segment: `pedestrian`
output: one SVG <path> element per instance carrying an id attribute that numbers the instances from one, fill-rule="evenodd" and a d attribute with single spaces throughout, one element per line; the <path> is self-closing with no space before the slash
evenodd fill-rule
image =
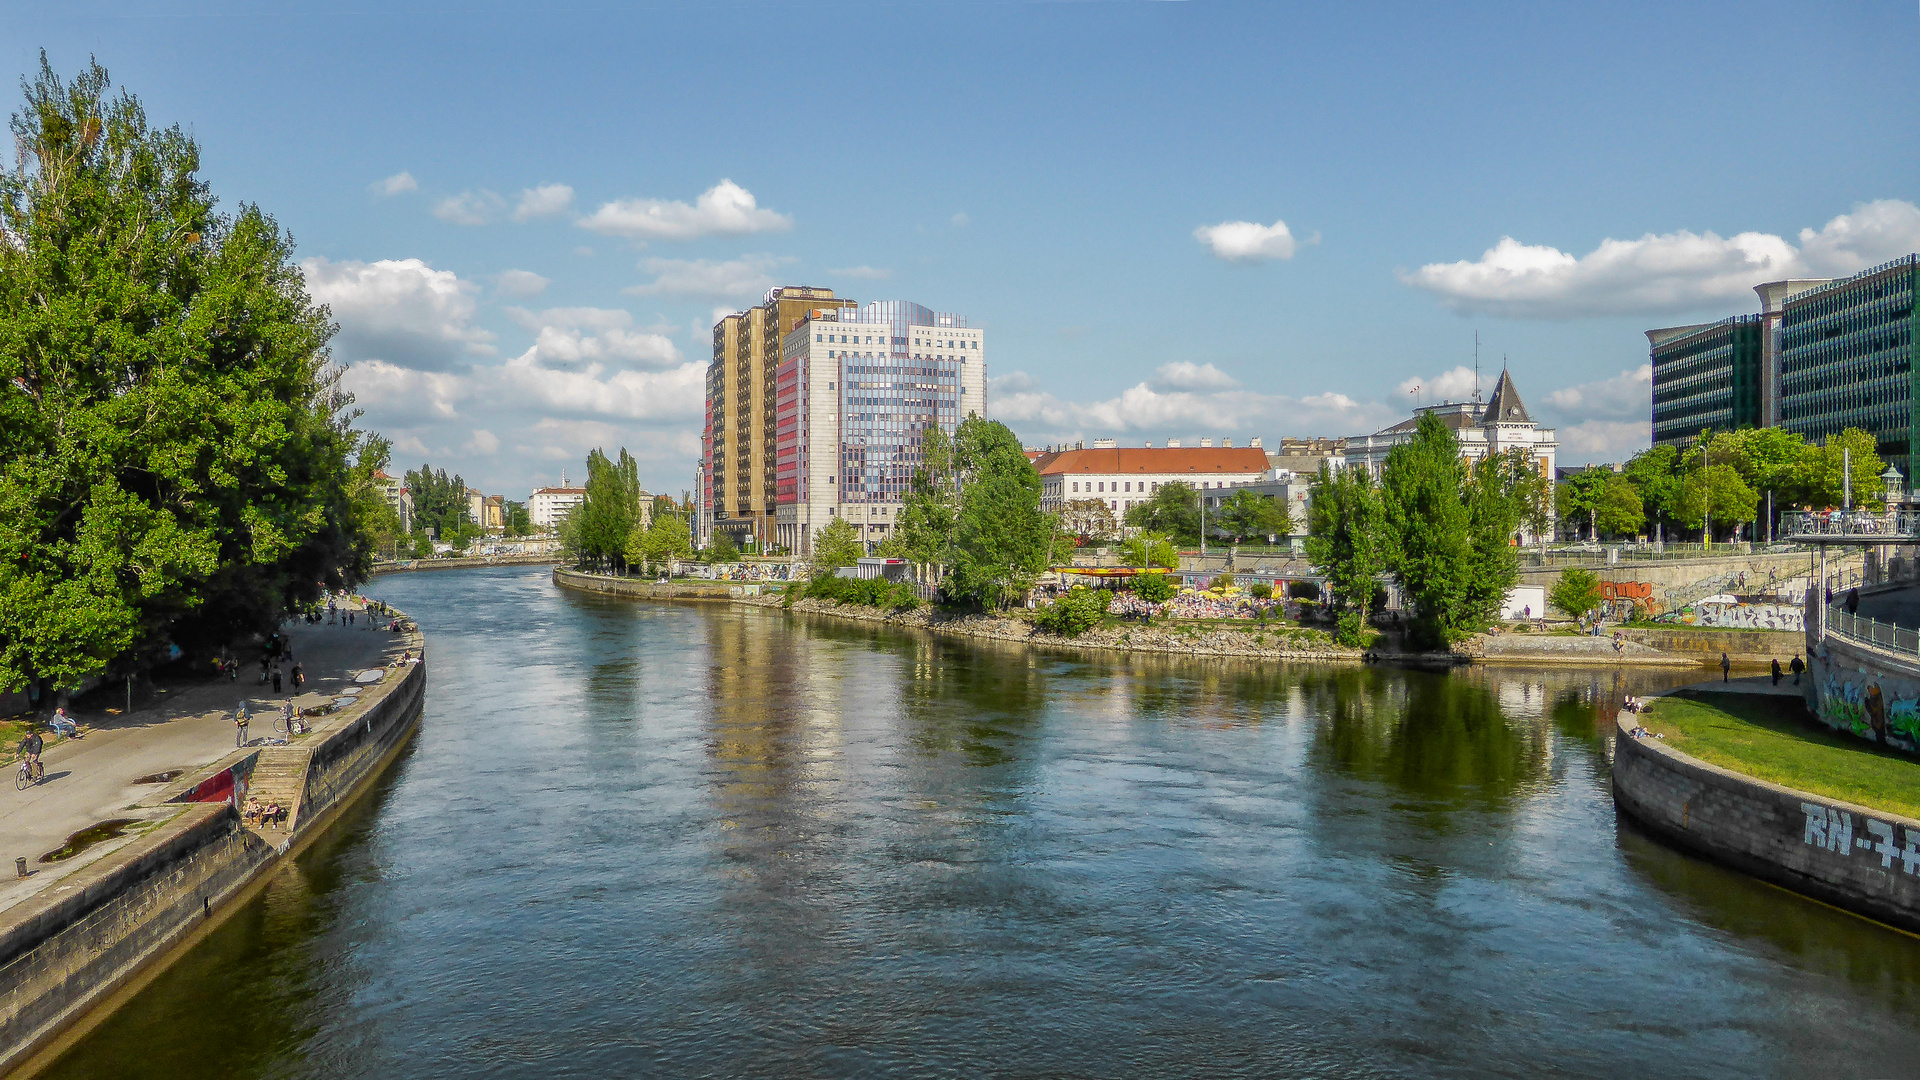
<path id="1" fill-rule="evenodd" d="M 1846 598 L 1845 604 L 1848 615 L 1856 615 L 1859 603 L 1859 596 L 1857 587 L 1849 589 Z"/>
<path id="2" fill-rule="evenodd" d="M 1796 654 L 1790 662 L 1789 668 L 1793 675 L 1793 685 L 1800 685 L 1801 681 L 1801 676 L 1806 666 L 1801 656 Z"/>
<path id="3" fill-rule="evenodd" d="M 1826 586 L 1825 593 L 1825 603 L 1830 607 L 1833 598 L 1831 585 L 1830 584 Z"/>
<path id="4" fill-rule="evenodd" d="M 278 695 L 282 692 L 283 678 L 281 670 L 277 665 L 273 670 L 272 675 L 272 682 L 274 694 Z"/>
<path id="5" fill-rule="evenodd" d="M 293 667 L 291 673 L 291 680 L 293 689 L 296 694 L 299 693 L 305 681 L 303 672 L 302 665 L 296 662 Z"/>
<path id="6" fill-rule="evenodd" d="M 1771 669 L 1772 685 L 1777 686 L 1783 676 L 1783 670 L 1776 657 L 1771 659 Z"/>
<path id="7" fill-rule="evenodd" d="M 1730 659 L 1727 653 L 1723 651 L 1720 664 L 1723 674 L 1723 683 L 1730 682 Z"/>
<path id="8" fill-rule="evenodd" d="M 242 699 L 239 703 L 236 710 L 234 720 L 236 727 L 236 746 L 243 747 L 248 744 L 248 727 L 250 723 L 250 718 L 246 700 Z"/>
<path id="9" fill-rule="evenodd" d="M 263 655 L 260 662 L 261 677 L 260 680 L 263 685 L 268 681 L 270 666 L 270 657 Z"/>

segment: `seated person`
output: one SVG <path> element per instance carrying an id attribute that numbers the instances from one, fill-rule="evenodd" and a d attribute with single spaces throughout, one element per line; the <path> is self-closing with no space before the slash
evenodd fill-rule
<path id="1" fill-rule="evenodd" d="M 263 817 L 263 806 L 257 799 L 248 798 L 242 813 L 243 824 L 250 825 L 258 825 Z"/>

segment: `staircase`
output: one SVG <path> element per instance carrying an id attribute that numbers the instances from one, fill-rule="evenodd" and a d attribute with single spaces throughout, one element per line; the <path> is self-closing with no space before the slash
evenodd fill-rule
<path id="1" fill-rule="evenodd" d="M 277 803 L 287 811 L 285 823 L 253 827 L 256 832 L 276 846 L 294 827 L 301 812 L 311 755 L 311 749 L 295 746 L 268 746 L 262 748 L 256 759 L 248 787 L 248 798 L 262 804 Z"/>

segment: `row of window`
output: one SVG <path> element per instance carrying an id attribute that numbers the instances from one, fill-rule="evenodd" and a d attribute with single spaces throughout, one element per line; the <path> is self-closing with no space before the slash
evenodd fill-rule
<path id="1" fill-rule="evenodd" d="M 1072 493 L 1080 493 L 1084 482 L 1086 492 L 1090 494 L 1106 493 L 1110 490 L 1119 493 L 1148 493 L 1158 490 L 1162 483 L 1142 481 L 1138 482 L 1126 481 L 1117 482 L 1095 481 L 1070 481 L 1070 489 Z M 1216 482 L 1201 480 L 1196 486 L 1202 488 L 1225 487 L 1229 486 L 1226 481 Z"/>

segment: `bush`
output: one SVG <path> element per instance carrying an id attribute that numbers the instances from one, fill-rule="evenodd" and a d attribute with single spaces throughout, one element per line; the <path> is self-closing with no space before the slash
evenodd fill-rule
<path id="1" fill-rule="evenodd" d="M 805 596 L 896 611 L 911 610 L 919 606 L 919 598 L 910 584 L 903 582 L 892 582 L 883 578 L 857 579 L 829 575 L 813 579 L 806 587 Z"/>
<path id="2" fill-rule="evenodd" d="M 1270 599 L 1273 594 L 1273 587 L 1267 582 L 1258 582 L 1250 587 L 1249 592 L 1252 597 L 1262 600 Z"/>
<path id="3" fill-rule="evenodd" d="M 1035 614 L 1034 621 L 1039 626 L 1054 633 L 1069 637 L 1076 636 L 1101 624 L 1107 615 L 1110 598 L 1106 592 L 1076 585 L 1069 592 Z"/>
<path id="4" fill-rule="evenodd" d="M 1295 599 L 1315 601 L 1319 600 L 1321 596 L 1321 589 L 1317 582 L 1309 581 L 1299 581 L 1291 583 L 1288 587 L 1288 595 Z"/>
<path id="5" fill-rule="evenodd" d="M 1356 648 L 1365 648 L 1371 645 L 1377 634 L 1365 621 L 1357 610 L 1348 610 L 1340 615 L 1337 622 L 1335 637 L 1339 644 Z"/>
<path id="6" fill-rule="evenodd" d="M 1600 607 L 1602 598 L 1599 577 L 1591 571 L 1574 568 L 1564 571 L 1549 591 L 1547 599 L 1550 605 L 1577 619 Z"/>
<path id="7" fill-rule="evenodd" d="M 1170 575 L 1162 574 L 1138 575 L 1133 582 L 1133 591 L 1141 600 L 1152 603 L 1164 602 L 1173 596 L 1175 589 Z"/>

